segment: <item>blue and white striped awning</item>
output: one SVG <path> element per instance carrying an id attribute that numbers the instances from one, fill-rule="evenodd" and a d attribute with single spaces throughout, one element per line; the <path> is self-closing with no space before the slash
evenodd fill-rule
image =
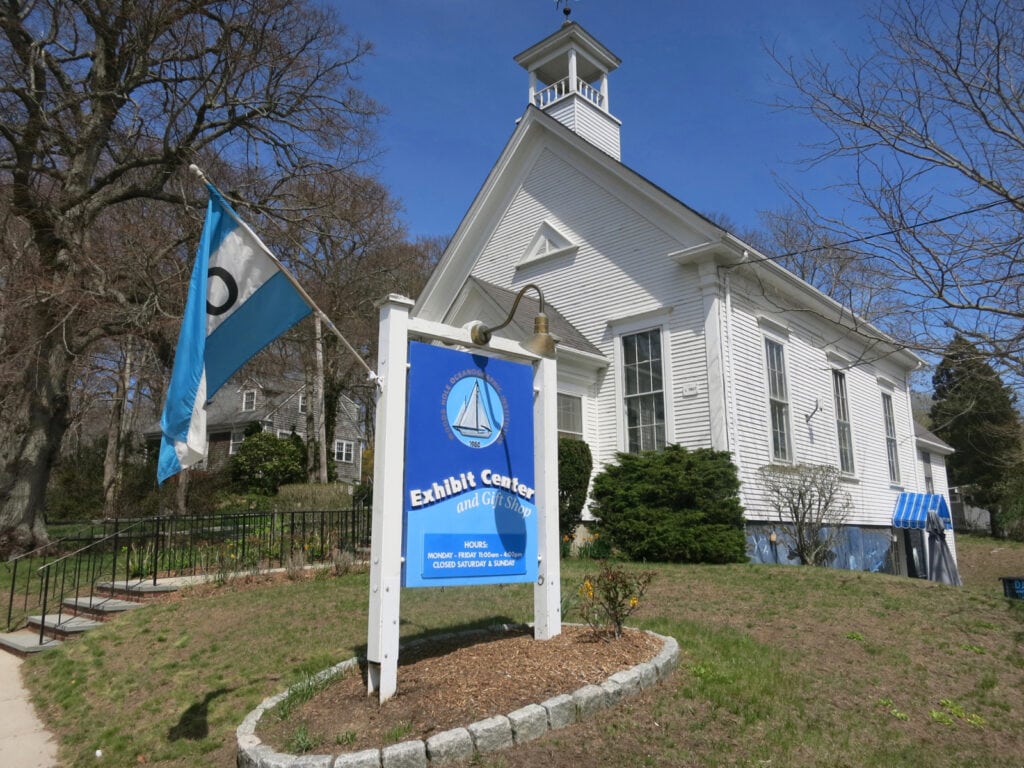
<path id="1" fill-rule="evenodd" d="M 896 503 L 892 520 L 892 525 L 897 528 L 917 529 L 926 530 L 928 513 L 934 510 L 942 520 L 946 529 L 951 531 L 952 527 L 951 514 L 945 497 L 939 494 L 911 493 L 905 492 L 899 495 Z"/>

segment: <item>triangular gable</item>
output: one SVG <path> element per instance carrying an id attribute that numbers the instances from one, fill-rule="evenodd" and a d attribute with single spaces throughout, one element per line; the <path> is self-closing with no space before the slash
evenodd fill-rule
<path id="1" fill-rule="evenodd" d="M 798 297 L 800 309 L 813 309 L 842 326 L 856 328 L 858 335 L 874 337 L 884 344 L 892 344 L 891 338 L 864 320 L 854 317 L 846 307 L 832 299 L 624 164 L 611 157 L 543 111 L 529 105 L 455 233 L 412 310 L 412 316 L 443 322 L 518 189 L 545 149 L 574 156 L 577 169 L 645 218 L 680 244 L 680 251 L 664 254 L 681 264 L 696 256 L 734 264 L 752 263 L 768 282 Z M 923 361 L 909 350 L 894 346 L 892 352 L 912 365 Z M 537 261 L 520 260 L 517 266 L 532 265 Z"/>
<path id="2" fill-rule="evenodd" d="M 541 224 L 517 266 L 532 265 L 545 260 L 574 253 L 578 250 L 578 245 L 573 243 L 569 238 L 557 229 L 549 222 L 545 220 Z"/>
<path id="3" fill-rule="evenodd" d="M 412 310 L 413 316 L 440 321 L 444 319 L 515 194 L 545 149 L 572 153 L 585 165 L 587 174 L 603 188 L 621 198 L 626 205 L 655 220 L 682 242 L 712 241 L 721 244 L 725 231 L 612 157 L 603 152 L 541 110 L 531 105 L 526 110 L 455 233 Z M 548 227 L 538 227 L 527 249 L 518 257 L 517 266 L 534 265 L 539 260 L 570 252 L 580 244 L 551 221 L 544 220 Z M 549 240 L 556 250 L 540 257 L 542 238 Z"/>

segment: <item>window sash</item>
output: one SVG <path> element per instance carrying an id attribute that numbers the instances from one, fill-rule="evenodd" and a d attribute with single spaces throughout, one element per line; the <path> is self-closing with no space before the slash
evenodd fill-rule
<path id="1" fill-rule="evenodd" d="M 891 395 L 883 392 L 882 399 L 887 457 L 890 481 L 894 483 L 900 483 L 900 470 L 893 404 Z"/>
<path id="2" fill-rule="evenodd" d="M 665 410 L 663 386 L 664 382 L 660 330 L 654 329 L 648 331 L 622 336 L 624 396 L 626 424 L 627 450 L 632 453 L 659 449 L 665 446 Z"/>
<path id="3" fill-rule="evenodd" d="M 664 401 L 660 393 L 650 395 L 636 396 L 629 398 L 626 403 L 627 411 L 627 425 L 628 450 L 632 453 L 661 449 L 665 445 L 664 408 Z"/>
<path id="4" fill-rule="evenodd" d="M 931 494 L 935 493 L 931 455 L 928 451 L 920 450 L 920 457 L 923 467 L 925 488 L 925 492 Z"/>
<path id="5" fill-rule="evenodd" d="M 254 411 L 256 404 L 256 390 L 248 390 L 243 392 L 242 401 L 243 399 L 242 408 L 243 411 Z"/>
<path id="6" fill-rule="evenodd" d="M 583 432 L 582 397 L 558 393 L 557 398 L 557 426 L 559 437 L 565 437 L 582 440 Z"/>
<path id="7" fill-rule="evenodd" d="M 773 459 L 781 461 L 791 461 L 792 452 L 789 423 L 789 412 L 788 391 L 783 344 L 765 338 L 766 364 L 769 401 L 770 427 Z"/>
<path id="8" fill-rule="evenodd" d="M 354 463 L 354 444 L 350 441 L 340 440 L 336 440 L 334 446 L 334 460 L 344 463 Z"/>
<path id="9" fill-rule="evenodd" d="M 841 472 L 847 474 L 854 474 L 855 468 L 852 435 L 852 428 L 849 411 L 848 396 L 845 373 L 833 370 L 833 384 L 840 465 Z"/>

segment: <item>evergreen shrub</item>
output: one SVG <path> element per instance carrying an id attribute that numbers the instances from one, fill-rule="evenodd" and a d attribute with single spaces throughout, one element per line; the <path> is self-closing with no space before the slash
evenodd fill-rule
<path id="1" fill-rule="evenodd" d="M 635 454 L 620 453 L 616 464 L 609 465 L 594 479 L 592 512 L 599 520 L 598 530 L 611 539 L 611 543 L 631 559 L 661 562 L 714 563 L 742 562 L 746 560 L 743 513 L 738 494 L 739 484 L 737 472 L 728 453 L 706 449 L 689 450 L 673 444 L 660 451 Z"/>
<path id="2" fill-rule="evenodd" d="M 230 463 L 230 472 L 231 478 L 238 488 L 265 495 L 274 495 L 282 484 L 301 482 L 305 477 L 305 453 L 301 446 L 289 438 L 279 438 L 268 432 L 260 432 L 246 438 L 232 457 Z"/>
<path id="3" fill-rule="evenodd" d="M 587 443 L 576 439 L 563 437 L 558 440 L 558 487 L 559 509 L 559 533 L 563 540 L 567 537 L 571 541 L 577 527 L 580 523 L 582 510 L 586 501 L 593 464 L 591 451 Z"/>

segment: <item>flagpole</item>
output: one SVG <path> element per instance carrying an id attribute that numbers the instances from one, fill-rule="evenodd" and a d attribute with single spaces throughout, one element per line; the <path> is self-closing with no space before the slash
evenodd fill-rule
<path id="1" fill-rule="evenodd" d="M 269 248 L 249 226 L 245 221 L 240 218 L 229 204 L 225 209 L 235 222 L 247 232 L 262 249 L 310 307 L 327 327 L 344 345 L 360 363 L 367 372 L 368 380 L 376 381 L 377 375 L 342 334 L 332 321 L 319 307 L 305 289 Z M 216 192 L 222 199 L 226 199 L 221 191 L 209 180 L 201 169 L 196 164 L 190 164 L 189 169 L 194 174 L 211 190 Z"/>

